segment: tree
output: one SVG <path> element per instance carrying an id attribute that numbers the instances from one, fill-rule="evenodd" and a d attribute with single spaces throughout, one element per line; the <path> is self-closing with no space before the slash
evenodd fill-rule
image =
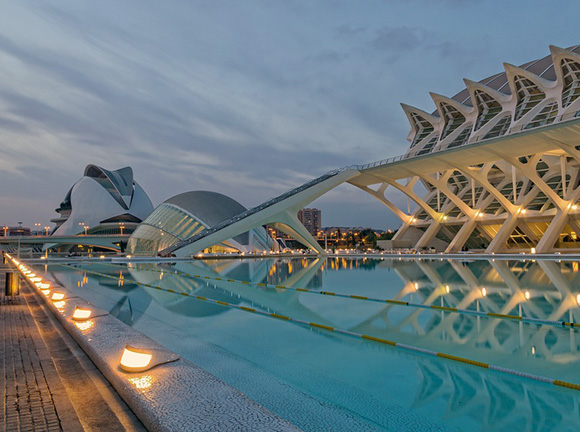
<path id="1" fill-rule="evenodd" d="M 383 232 L 378 238 L 378 240 L 391 240 L 395 234 L 396 233 L 390 230 L 389 231 Z"/>

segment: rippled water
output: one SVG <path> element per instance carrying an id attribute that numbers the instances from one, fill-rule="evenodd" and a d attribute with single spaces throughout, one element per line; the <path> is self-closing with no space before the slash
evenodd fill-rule
<path id="1" fill-rule="evenodd" d="M 475 367 L 309 326 L 146 287 L 147 284 L 332 327 L 449 354 L 541 376 L 580 384 L 579 330 L 555 325 L 533 324 L 520 321 L 317 294 L 323 292 L 361 296 L 558 321 L 580 322 L 578 263 L 539 262 L 358 259 L 332 258 L 320 259 L 213 260 L 157 264 L 80 263 L 72 265 L 48 265 L 48 271 L 77 294 L 202 367 L 306 431 L 383 430 L 481 430 L 580 431 L 580 392 Z M 305 289 L 311 292 L 251 285 L 240 282 L 263 283 Z"/>

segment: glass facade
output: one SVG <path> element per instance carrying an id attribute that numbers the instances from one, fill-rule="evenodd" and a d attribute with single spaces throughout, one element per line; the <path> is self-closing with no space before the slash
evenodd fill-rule
<path id="1" fill-rule="evenodd" d="M 167 203 L 163 203 L 155 209 L 147 219 L 140 224 L 131 237 L 128 242 L 128 248 L 131 253 L 136 254 L 147 254 L 160 251 L 200 232 L 206 227 L 193 217 L 179 208 Z"/>
<path id="2" fill-rule="evenodd" d="M 451 105 L 443 102 L 440 105 L 443 112 L 444 116 L 445 125 L 441 134 L 441 140 L 445 139 L 449 135 L 465 122 L 466 118 L 462 113 Z"/>
<path id="3" fill-rule="evenodd" d="M 484 137 L 483 139 L 487 139 L 504 135 L 507 131 L 511 123 L 511 113 L 502 117 L 494 126 Z"/>
<path id="4" fill-rule="evenodd" d="M 558 103 L 554 101 L 555 102 L 548 103 L 523 129 L 529 129 L 550 124 L 554 122 L 558 113 Z"/>
<path id="5" fill-rule="evenodd" d="M 575 101 L 580 95 L 580 64 L 570 59 L 564 59 L 561 64 L 563 76 L 564 84 L 562 95 L 562 106 L 565 108 Z"/>
<path id="6" fill-rule="evenodd" d="M 416 133 L 412 143 L 410 148 L 412 148 L 430 134 L 434 131 L 433 125 L 421 116 L 415 113 L 410 113 L 416 128 Z"/>
<path id="7" fill-rule="evenodd" d="M 539 86 L 534 83 L 529 79 L 519 76 L 515 76 L 514 79 L 517 95 L 517 102 L 514 119 L 516 121 L 520 119 L 545 98 L 545 94 L 540 90 Z"/>
<path id="8" fill-rule="evenodd" d="M 460 146 L 466 143 L 468 140 L 471 133 L 471 124 L 470 124 L 462 130 L 457 136 L 448 146 L 448 148 L 451 148 Z"/>
<path id="9" fill-rule="evenodd" d="M 474 130 L 477 131 L 486 124 L 498 114 L 502 111 L 502 107 L 500 103 L 496 100 L 486 93 L 480 90 L 476 90 L 474 93 L 476 99 L 477 109 L 479 114 L 475 125 Z"/>
<path id="10" fill-rule="evenodd" d="M 186 211 L 170 203 L 162 203 L 152 212 L 150 216 L 137 227 L 128 241 L 128 249 L 130 253 L 137 255 L 150 255 L 158 252 L 196 235 L 208 227 Z M 273 241 L 262 227 L 249 231 L 247 239 L 252 250 L 269 250 L 272 246 Z M 212 252 L 237 251 L 237 249 L 227 241 L 225 241 L 208 249 Z M 240 241 L 237 236 L 234 240 Z"/>

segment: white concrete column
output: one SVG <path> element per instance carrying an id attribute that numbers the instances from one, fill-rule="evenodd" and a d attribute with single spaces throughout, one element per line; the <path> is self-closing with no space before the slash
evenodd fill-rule
<path id="1" fill-rule="evenodd" d="M 427 246 L 433 239 L 439 231 L 441 225 L 439 221 L 434 220 L 415 245 L 415 249 L 419 249 Z"/>
<path id="2" fill-rule="evenodd" d="M 485 252 L 488 253 L 495 253 L 500 251 L 504 246 L 517 225 L 518 219 L 516 214 L 510 214 L 505 221 L 495 237 L 493 238 Z"/>
<path id="3" fill-rule="evenodd" d="M 452 240 L 448 247 L 446 248 L 445 253 L 448 253 L 460 251 L 465 244 L 476 227 L 477 226 L 477 222 L 476 218 L 471 218 L 466 222 L 465 222 L 459 231 Z"/>

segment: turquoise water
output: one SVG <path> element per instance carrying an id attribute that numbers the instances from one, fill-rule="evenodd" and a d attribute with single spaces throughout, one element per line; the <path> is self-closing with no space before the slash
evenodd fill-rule
<path id="1" fill-rule="evenodd" d="M 78 263 L 73 266 L 49 265 L 46 270 L 77 294 L 202 367 L 305 431 L 444 430 L 580 431 L 580 392 L 434 357 L 291 322 L 280 320 L 145 287 L 144 283 L 274 313 L 538 375 L 580 384 L 579 331 L 554 325 L 530 324 L 511 320 L 403 306 L 289 290 L 250 286 L 241 283 L 191 277 L 196 275 L 264 283 L 363 296 L 560 321 L 580 321 L 577 296 L 580 292 L 578 263 L 536 262 L 359 259 L 331 258 L 198 261 L 169 264 L 142 264 Z"/>

